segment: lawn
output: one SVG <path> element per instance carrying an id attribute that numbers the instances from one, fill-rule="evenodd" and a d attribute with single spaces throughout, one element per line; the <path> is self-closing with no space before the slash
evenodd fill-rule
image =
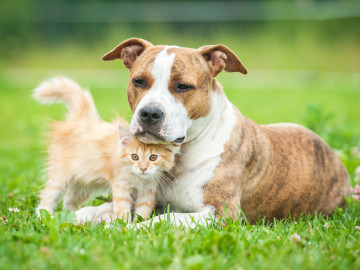
<path id="1" fill-rule="evenodd" d="M 207 227 L 200 226 L 193 229 L 174 227 L 165 221 L 152 228 L 137 230 L 126 229 L 120 221 L 115 221 L 110 228 L 102 224 L 96 226 L 73 224 L 73 213 L 59 210 L 53 219 L 44 215 L 41 220 L 35 217 L 34 211 L 38 201 L 37 195 L 46 181 L 43 171 L 45 158 L 46 126 L 50 119 L 62 119 L 66 110 L 62 105 L 41 106 L 31 98 L 31 90 L 43 79 L 56 74 L 64 74 L 76 79 L 80 84 L 90 88 L 101 116 L 109 121 L 116 112 L 130 120 L 131 114 L 126 98 L 126 91 L 128 73 L 119 62 L 105 63 L 96 60 L 115 44 L 108 47 L 103 46 L 93 54 L 75 48 L 69 51 L 65 48 L 56 55 L 51 51 L 33 51 L 32 56 L 25 56 L 17 61 L 4 63 L 0 76 L 0 269 L 144 269 L 360 269 L 360 232 L 356 226 L 360 226 L 360 203 L 350 198 L 348 209 L 340 209 L 328 217 L 314 215 L 303 217 L 299 220 L 276 220 L 271 224 L 260 223 L 256 225 L 249 225 L 244 222 L 228 220 L 226 227 L 214 223 Z M 273 58 L 260 49 L 255 51 L 245 46 L 234 51 L 243 50 L 249 61 L 249 73 L 246 77 L 238 74 L 221 74 L 219 78 L 229 98 L 245 115 L 262 124 L 277 122 L 295 122 L 313 129 L 337 151 L 348 170 L 353 186 L 360 180 L 360 175 L 356 176 L 355 171 L 360 165 L 360 130 L 359 121 L 360 109 L 359 102 L 360 98 L 358 65 L 351 55 L 337 52 L 334 57 L 338 58 L 345 57 L 351 65 L 341 64 L 341 71 L 333 72 L 329 58 L 331 49 L 315 49 L 311 54 L 320 57 L 301 71 L 302 64 L 292 67 L 290 63 L 295 63 L 296 59 L 280 59 L 271 66 L 265 61 L 260 65 L 255 60 L 263 57 Z M 74 61 L 74 50 L 81 52 L 79 58 Z M 284 51 L 284 57 L 292 57 L 290 51 Z M 94 200 L 88 204 L 100 204 L 101 200 Z M 282 45 L 275 42 L 270 49 Z M 344 46 L 343 53 L 352 46 Z M 299 59 L 304 56 L 299 48 Z M 53 61 L 48 62 L 51 54 Z"/>

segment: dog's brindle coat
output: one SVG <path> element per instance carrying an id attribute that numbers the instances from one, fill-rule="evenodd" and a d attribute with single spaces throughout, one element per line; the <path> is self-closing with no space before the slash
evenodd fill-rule
<path id="1" fill-rule="evenodd" d="M 198 49 L 158 46 L 154 46 L 145 40 L 129 38 L 103 57 L 104 60 L 122 59 L 125 65 L 131 72 L 127 93 L 130 106 L 134 113 L 131 125 L 131 132 L 146 143 L 175 142 L 177 137 L 187 136 L 181 147 L 182 155 L 178 157 L 176 169 L 172 173 L 177 177 L 170 189 L 158 199 L 160 203 L 164 201 L 171 204 L 175 212 L 188 212 L 192 214 L 174 214 L 174 223 L 184 221 L 188 222 L 199 221 L 215 211 L 219 214 L 238 218 L 238 206 L 242 209 L 250 223 L 255 223 L 259 215 L 268 219 L 287 217 L 291 213 L 292 217 L 297 218 L 302 214 L 315 213 L 327 214 L 344 203 L 344 196 L 349 195 L 349 177 L 340 160 L 323 140 L 306 128 L 293 124 L 258 125 L 245 117 L 228 101 L 215 77 L 221 71 L 248 73 L 246 69 L 234 53 L 224 45 L 205 46 Z M 97 208 L 88 207 L 78 210 L 77 215 L 79 220 L 96 220 L 111 214 L 111 204 L 105 204 Z M 165 117 L 153 126 L 141 123 L 140 109 L 150 106 L 162 109 Z M 185 91 L 178 91 L 179 83 L 192 86 Z M 189 215 L 194 218 L 189 221 Z"/>

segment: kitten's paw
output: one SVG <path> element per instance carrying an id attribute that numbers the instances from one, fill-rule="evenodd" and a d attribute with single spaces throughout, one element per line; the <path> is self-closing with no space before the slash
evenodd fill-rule
<path id="1" fill-rule="evenodd" d="M 111 217 L 113 220 L 120 219 L 127 223 L 131 222 L 132 220 L 132 216 L 130 212 L 121 212 L 117 213 L 114 213 Z"/>

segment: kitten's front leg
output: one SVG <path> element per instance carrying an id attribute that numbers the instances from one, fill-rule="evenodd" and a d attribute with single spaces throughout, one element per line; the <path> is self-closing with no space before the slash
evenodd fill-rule
<path id="1" fill-rule="evenodd" d="M 51 214 L 53 214 L 54 210 L 57 206 L 58 202 L 63 195 L 66 187 L 64 183 L 60 181 L 57 181 L 50 179 L 47 184 L 45 188 L 41 191 L 40 196 L 40 202 L 36 210 L 37 217 L 38 216 L 40 216 L 40 209 L 44 209 L 48 211 Z"/>
<path id="2" fill-rule="evenodd" d="M 148 219 L 155 206 L 156 200 L 156 195 L 154 191 L 152 190 L 148 190 L 147 192 L 140 197 L 139 195 L 135 206 L 135 214 L 137 214 L 141 216 L 146 219 Z"/>
<path id="3" fill-rule="evenodd" d="M 133 204 L 133 199 L 131 195 L 131 190 L 130 188 L 117 183 L 112 185 L 113 205 L 114 216 L 125 220 L 131 220 L 131 208 Z"/>

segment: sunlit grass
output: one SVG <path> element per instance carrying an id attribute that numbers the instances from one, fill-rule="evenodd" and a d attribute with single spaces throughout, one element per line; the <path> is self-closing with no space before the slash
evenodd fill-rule
<path id="1" fill-rule="evenodd" d="M 0 261 L 1 269 L 235 269 L 356 269 L 360 267 L 360 232 L 356 228 L 360 223 L 359 217 L 360 203 L 351 200 L 348 209 L 337 211 L 328 217 L 313 215 L 304 217 L 297 221 L 290 220 L 276 221 L 272 224 L 249 225 L 228 220 L 226 227 L 215 223 L 208 228 L 200 227 L 193 229 L 172 226 L 164 222 L 153 228 L 136 231 L 125 229 L 121 222 L 115 221 L 111 227 L 72 224 L 72 215 L 65 211 L 57 213 L 53 219 L 38 220 L 33 213 L 38 201 L 37 195 L 44 184 L 45 137 L 46 123 L 51 119 L 63 119 L 66 109 L 61 105 L 41 106 L 31 98 L 31 91 L 43 79 L 60 74 L 68 75 L 92 91 L 100 115 L 106 120 L 110 120 L 118 113 L 130 120 L 131 112 L 127 103 L 126 88 L 129 74 L 120 61 L 102 62 L 101 56 L 121 41 L 133 35 L 131 31 L 114 30 L 114 34 L 104 39 L 101 45 L 80 44 L 71 39 L 52 46 L 42 46 L 39 42 L 32 44 L 26 52 L 18 50 L 0 62 Z M 286 36 L 277 27 L 287 27 L 279 23 L 253 32 L 248 29 L 230 29 L 225 33 L 221 27 L 209 29 L 201 35 L 195 36 L 169 31 L 164 35 L 162 29 L 136 34 L 158 44 L 173 44 L 194 47 L 210 44 L 224 43 L 234 50 L 248 68 L 249 75 L 223 73 L 219 77 L 228 97 L 245 115 L 259 123 L 295 122 L 312 128 L 334 148 L 341 157 L 351 177 L 352 185 L 355 185 L 355 170 L 360 164 L 360 131 L 359 120 L 360 110 L 359 47 L 356 39 L 346 34 L 336 33 L 340 38 L 325 38 L 309 27 L 291 32 Z M 296 233 L 300 236 L 299 242 L 291 237 Z M 11 212 L 8 208 L 17 208 L 20 212 Z M 97 200 L 90 204 L 102 203 Z"/>

